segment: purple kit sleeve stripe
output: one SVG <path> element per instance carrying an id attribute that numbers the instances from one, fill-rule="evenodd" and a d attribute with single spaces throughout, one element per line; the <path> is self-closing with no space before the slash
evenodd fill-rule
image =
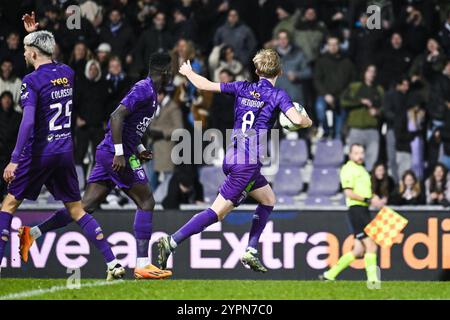
<path id="1" fill-rule="evenodd" d="M 18 136 L 15 148 L 11 156 L 11 163 L 18 163 L 19 158 L 24 148 L 32 133 L 34 126 L 35 118 L 35 114 L 36 108 L 33 106 L 27 106 L 23 108 L 23 115 L 19 130 Z"/>

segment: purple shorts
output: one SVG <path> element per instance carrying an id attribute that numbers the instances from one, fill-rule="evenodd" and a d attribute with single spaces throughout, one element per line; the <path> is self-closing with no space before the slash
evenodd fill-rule
<path id="1" fill-rule="evenodd" d="M 81 200 L 78 179 L 74 163 L 73 152 L 67 152 L 48 156 L 34 157 L 21 157 L 19 161 L 14 180 L 8 185 L 8 192 L 14 196 L 18 200 L 28 199 L 33 201 L 37 199 L 44 184 L 54 198 L 65 203 L 70 202 L 75 202 Z"/>
<path id="2" fill-rule="evenodd" d="M 261 188 L 268 184 L 267 180 L 260 172 L 262 165 L 260 164 L 238 164 L 231 161 L 229 162 L 225 160 L 223 164 L 223 171 L 226 176 L 225 180 L 218 191 L 225 199 L 233 202 L 234 206 L 239 206 L 246 198 L 251 191 Z"/>
<path id="3" fill-rule="evenodd" d="M 88 183 L 105 182 L 112 187 L 115 185 L 124 189 L 130 189 L 135 184 L 147 184 L 148 180 L 144 170 L 135 156 L 126 156 L 126 166 L 121 172 L 117 172 L 112 169 L 112 165 L 114 154 L 104 150 L 97 149 L 96 156 L 96 163 L 88 179 Z"/>

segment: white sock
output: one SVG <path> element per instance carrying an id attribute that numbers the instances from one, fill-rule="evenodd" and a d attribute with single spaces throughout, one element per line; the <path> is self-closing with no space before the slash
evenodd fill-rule
<path id="1" fill-rule="evenodd" d="M 253 254 L 257 254 L 258 252 L 258 250 L 254 248 L 251 247 L 247 247 L 246 251 L 251 253 Z"/>
<path id="2" fill-rule="evenodd" d="M 116 259 L 113 260 L 107 263 L 107 266 L 109 270 L 113 269 L 118 263 Z"/>
<path id="3" fill-rule="evenodd" d="M 143 268 L 149 264 L 149 258 L 147 257 L 138 257 L 136 261 L 136 268 Z"/>
<path id="4" fill-rule="evenodd" d="M 41 235 L 42 237 L 42 233 L 38 226 L 37 226 L 30 228 L 30 233 L 31 237 L 35 240 L 39 238 Z"/>
<path id="5" fill-rule="evenodd" d="M 170 238 L 170 245 L 172 248 L 176 248 L 177 247 L 177 243 L 175 241 L 171 236 Z"/>

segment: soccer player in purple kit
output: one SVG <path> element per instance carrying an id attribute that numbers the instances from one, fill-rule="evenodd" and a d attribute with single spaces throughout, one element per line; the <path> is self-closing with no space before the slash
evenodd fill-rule
<path id="1" fill-rule="evenodd" d="M 148 77 L 136 83 L 122 100 L 116 110 L 111 114 L 104 140 L 97 146 L 96 163 L 88 179 L 88 183 L 82 201 L 83 209 L 92 214 L 100 205 L 115 186 L 121 188 L 135 203 L 138 208 L 135 215 L 134 228 L 137 250 L 137 257 L 134 275 L 136 279 L 162 279 L 172 276 L 172 271 L 162 270 L 151 264 L 148 255 L 149 247 L 152 231 L 152 219 L 155 202 L 144 170 L 140 164 L 140 160 L 150 160 L 151 155 L 140 142 L 153 118 L 157 107 L 157 92 L 169 83 L 171 76 L 171 59 L 168 53 L 153 53 L 150 58 Z M 20 228 L 21 255 L 23 259 L 27 259 L 29 249 L 35 240 L 45 233 L 65 226 L 71 222 L 67 210 L 62 209 L 38 226 Z"/>
<path id="2" fill-rule="evenodd" d="M 52 61 L 52 56 L 55 46 L 54 35 L 47 31 L 38 31 L 33 14 L 23 16 L 25 29 L 30 33 L 24 38 L 24 55 L 27 65 L 33 67 L 34 71 L 24 77 L 21 90 L 21 106 L 23 110 L 23 116 L 15 148 L 11 156 L 10 162 L 4 171 L 3 177 L 8 184 L 8 194 L 2 204 L 0 214 L 0 262 L 3 258 L 6 244 L 9 239 L 12 217 L 24 199 L 36 200 L 44 184 L 56 200 L 60 200 L 64 203 L 69 219 L 76 221 L 81 228 L 84 234 L 101 252 L 107 264 L 107 280 L 119 279 L 123 277 L 125 270 L 116 260 L 111 248 L 105 238 L 102 229 L 94 218 L 83 210 L 73 156 L 73 146 L 71 132 L 71 118 L 74 75 L 74 71 L 66 65 Z"/>
<path id="3" fill-rule="evenodd" d="M 222 169 L 227 177 L 220 188 L 219 193 L 211 207 L 197 214 L 176 232 L 170 236 L 161 237 L 158 241 L 158 261 L 162 269 L 166 268 L 168 258 L 179 244 L 191 236 L 201 232 L 209 226 L 223 219 L 249 195 L 259 203 L 252 222 L 247 250 L 241 258 L 241 262 L 255 271 L 266 272 L 267 270 L 261 262 L 258 255 L 258 245 L 260 236 L 263 231 L 275 204 L 275 194 L 260 171 L 262 165 L 259 158 L 260 148 L 259 136 L 271 129 L 274 124 L 278 110 L 283 111 L 292 123 L 302 128 L 310 127 L 312 123 L 309 117 L 298 112 L 290 98 L 284 90 L 274 87 L 277 79 L 281 72 L 281 64 L 279 55 L 273 49 L 263 49 L 256 54 L 253 60 L 259 80 L 256 84 L 245 81 L 229 83 L 214 83 L 194 72 L 188 60 L 180 68 L 179 72 L 188 78 L 193 85 L 201 90 L 226 93 L 235 96 L 235 124 L 233 130 L 233 144 L 227 150 Z M 249 146 L 256 144 L 256 152 Z"/>

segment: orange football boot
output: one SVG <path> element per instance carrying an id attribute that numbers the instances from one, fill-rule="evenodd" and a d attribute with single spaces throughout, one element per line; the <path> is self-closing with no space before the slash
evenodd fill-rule
<path id="1" fill-rule="evenodd" d="M 34 240 L 30 233 L 31 228 L 27 226 L 24 226 L 19 228 L 18 237 L 19 235 L 20 241 L 20 245 L 19 249 L 20 251 L 20 255 L 23 261 L 26 262 L 28 261 L 29 251 L 34 242 Z"/>
<path id="2" fill-rule="evenodd" d="M 134 271 L 134 275 L 135 279 L 139 280 L 142 279 L 165 279 L 171 276 L 172 276 L 172 272 L 168 270 L 163 270 L 151 264 L 150 264 L 142 268 L 135 268 Z"/>

